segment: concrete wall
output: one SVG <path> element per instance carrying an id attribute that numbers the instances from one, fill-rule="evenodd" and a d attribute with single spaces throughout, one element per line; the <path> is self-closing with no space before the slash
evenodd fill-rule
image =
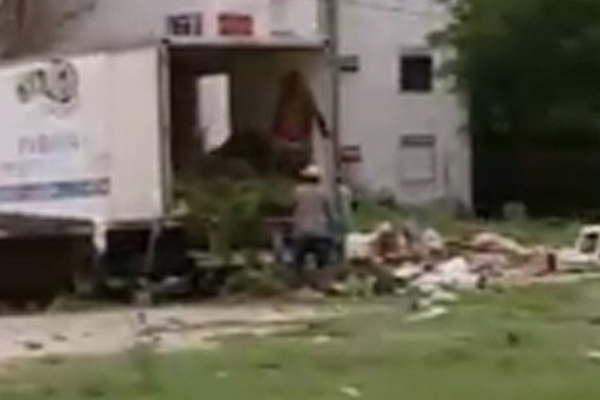
<path id="1" fill-rule="evenodd" d="M 282 34 L 295 35 L 305 37 L 311 37 L 322 34 L 324 30 L 319 18 L 319 2 L 323 0 L 270 0 L 270 17 L 271 31 L 275 34 Z"/>
<path id="2" fill-rule="evenodd" d="M 342 54 L 357 54 L 360 58 L 360 71 L 352 73 L 344 73 L 342 77 L 341 110 L 341 132 L 342 142 L 347 145 L 360 145 L 362 149 L 363 163 L 351 167 L 351 174 L 355 182 L 373 191 L 385 189 L 393 192 L 401 203 L 422 204 L 441 199 L 459 200 L 466 205 L 471 205 L 471 160 L 469 135 L 463 132 L 467 121 L 467 115 L 457 96 L 448 93 L 449 82 L 435 81 L 433 92 L 422 94 L 404 93 L 400 91 L 400 55 L 405 51 L 429 51 L 426 39 L 429 32 L 444 26 L 448 17 L 444 10 L 432 0 L 375 0 L 371 1 L 341 1 L 340 20 L 341 39 L 340 50 Z M 402 135 L 423 134 L 434 135 L 436 139 L 435 156 L 435 179 L 428 182 L 407 183 L 402 180 L 402 157 L 399 150 Z M 433 54 L 435 63 L 439 65 L 445 55 L 438 52 Z"/>

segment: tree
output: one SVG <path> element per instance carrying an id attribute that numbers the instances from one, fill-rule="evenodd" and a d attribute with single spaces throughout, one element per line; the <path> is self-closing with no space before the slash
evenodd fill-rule
<path id="1" fill-rule="evenodd" d="M 600 0 L 441 0 L 451 10 L 452 21 L 445 30 L 433 33 L 430 38 L 434 46 L 452 46 L 456 51 L 456 57 L 445 65 L 441 72 L 455 77 L 459 89 L 469 93 L 472 117 L 472 131 L 487 138 L 518 140 L 537 140 L 585 143 L 600 142 Z"/>

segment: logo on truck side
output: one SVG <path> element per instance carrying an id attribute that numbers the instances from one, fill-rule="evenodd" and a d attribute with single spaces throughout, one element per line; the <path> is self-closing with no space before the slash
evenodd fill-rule
<path id="1" fill-rule="evenodd" d="M 41 96 L 49 101 L 52 106 L 51 110 L 56 114 L 63 115 L 73 109 L 77 102 L 79 94 L 79 75 L 74 65 L 66 60 L 55 59 L 50 61 L 46 67 L 39 68 L 23 76 L 16 88 L 17 95 L 21 102 L 28 103 Z"/>

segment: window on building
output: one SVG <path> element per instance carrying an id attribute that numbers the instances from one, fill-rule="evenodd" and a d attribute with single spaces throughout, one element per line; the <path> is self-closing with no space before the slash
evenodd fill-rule
<path id="1" fill-rule="evenodd" d="M 401 90 L 405 92 L 431 92 L 433 85 L 433 61 L 431 55 L 423 54 L 406 54 L 401 56 L 400 66 L 401 86 Z"/>
<path id="2" fill-rule="evenodd" d="M 402 183 L 408 184 L 413 183 L 421 183 L 434 182 L 436 179 L 436 141 L 434 135 L 406 135 L 401 138 L 400 149 L 400 175 Z"/>
<path id="3" fill-rule="evenodd" d="M 174 36 L 199 36 L 203 34 L 203 15 L 200 13 L 192 13 L 188 14 L 184 14 L 172 15 L 167 17 L 167 34 Z"/>

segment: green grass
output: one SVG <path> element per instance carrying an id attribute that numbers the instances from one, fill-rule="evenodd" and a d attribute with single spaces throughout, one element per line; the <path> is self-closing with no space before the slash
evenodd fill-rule
<path id="1" fill-rule="evenodd" d="M 583 285 L 521 289 L 502 293 L 467 296 L 447 317 L 423 323 L 405 322 L 404 305 L 399 299 L 352 306 L 354 311 L 349 317 L 313 326 L 309 331 L 299 334 L 260 339 L 238 337 L 227 340 L 219 350 L 163 355 L 139 352 L 115 358 L 31 362 L 0 377 L 0 400 L 85 399 L 136 400 L 147 399 L 175 400 L 186 399 L 339 399 L 350 398 L 340 392 L 342 386 L 357 388 L 365 399 L 395 399 L 427 400 L 439 398 L 447 400 L 496 400 L 515 399 L 532 400 L 597 399 L 600 394 L 599 367 L 583 357 L 587 349 L 600 348 L 600 327 L 588 321 L 599 314 L 600 286 L 597 282 Z M 318 345 L 313 342 L 315 335 L 329 335 L 334 339 L 329 343 Z M 516 345 L 509 345 L 508 334 L 518 337 Z"/>

